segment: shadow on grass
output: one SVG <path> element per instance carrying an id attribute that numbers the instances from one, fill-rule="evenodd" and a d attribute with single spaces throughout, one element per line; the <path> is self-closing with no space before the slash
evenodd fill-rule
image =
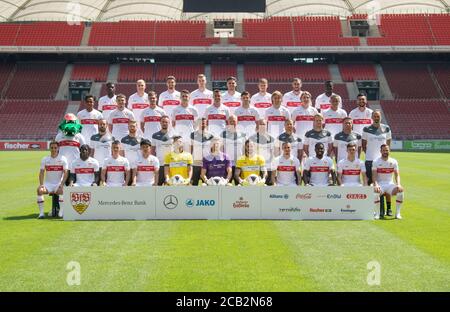
<path id="1" fill-rule="evenodd" d="M 17 221 L 26 220 L 37 219 L 38 217 L 38 213 L 33 213 L 33 214 L 17 216 L 12 216 L 3 218 L 3 220 L 8 221 Z M 63 219 L 53 217 L 49 217 L 45 216 L 45 218 L 41 220 L 50 220 L 59 221 Z"/>

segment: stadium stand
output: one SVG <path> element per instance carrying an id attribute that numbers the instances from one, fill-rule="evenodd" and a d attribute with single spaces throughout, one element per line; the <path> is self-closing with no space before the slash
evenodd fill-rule
<path id="1" fill-rule="evenodd" d="M 156 46 L 209 46 L 216 43 L 219 43 L 220 39 L 218 38 L 206 38 L 206 21 L 157 21 L 155 25 L 154 34 L 155 39 L 154 44 Z"/>
<path id="2" fill-rule="evenodd" d="M 158 63 L 155 67 L 156 72 L 155 79 L 156 82 L 165 82 L 167 76 L 172 75 L 176 77 L 177 82 L 195 82 L 197 79 L 197 75 L 205 72 L 204 64 L 200 63 L 182 64 L 184 63 L 168 63 L 166 64 L 162 63 Z"/>
<path id="3" fill-rule="evenodd" d="M 432 80 L 427 67 L 427 64 L 423 63 L 382 63 L 383 70 L 395 99 L 432 99 L 441 98 Z"/>
<path id="4" fill-rule="evenodd" d="M 12 63 L 0 63 L 0 96 L 1 96 L 6 83 L 14 67 L 14 64 Z"/>
<path id="5" fill-rule="evenodd" d="M 331 78 L 327 64 L 309 64 L 275 63 L 268 64 L 266 63 L 247 63 L 244 67 L 244 74 L 246 82 L 256 82 L 260 78 L 264 77 L 270 81 L 276 82 L 291 81 L 293 77 L 298 77 L 305 81 L 319 82 L 329 80 Z"/>
<path id="6" fill-rule="evenodd" d="M 236 63 L 212 63 L 211 66 L 211 72 L 212 80 L 224 80 L 230 76 L 238 77 L 237 76 L 237 67 Z"/>
<path id="7" fill-rule="evenodd" d="M 343 81 L 348 82 L 352 82 L 358 80 L 378 80 L 374 65 L 371 63 L 339 63 L 339 68 Z"/>
<path id="8" fill-rule="evenodd" d="M 92 26 L 89 41 L 89 46 L 152 46 L 154 43 L 154 29 L 155 21 L 122 21 L 118 22 L 101 22 L 93 23 Z"/>
<path id="9" fill-rule="evenodd" d="M 0 102 L 0 131 L 2 139 L 51 139 L 55 137 L 58 125 L 66 110 L 68 103 L 67 101 L 39 100 L 4 100 Z"/>
<path id="10" fill-rule="evenodd" d="M 135 82 L 139 79 L 143 79 L 148 82 L 153 81 L 154 71 L 154 66 L 151 64 L 120 64 L 118 79 L 119 82 Z"/>
<path id="11" fill-rule="evenodd" d="M 444 93 L 446 98 L 449 99 L 450 97 L 450 64 L 448 63 L 432 63 L 434 64 L 430 64 L 430 65 L 435 76 L 441 88 Z"/>
<path id="12" fill-rule="evenodd" d="M 75 63 L 74 66 L 73 71 L 71 75 L 71 80 L 92 80 L 98 82 L 103 82 L 107 80 L 108 72 L 109 68 L 109 64 L 105 63 Z"/>
<path id="13" fill-rule="evenodd" d="M 440 100 L 382 100 L 381 105 L 390 126 L 391 126 L 393 135 L 395 139 L 442 139 L 450 137 L 450 113 L 448 107 L 448 101 Z"/>
<path id="14" fill-rule="evenodd" d="M 12 99 L 50 99 L 54 98 L 58 89 L 58 88 L 64 74 L 66 63 L 50 62 L 37 63 L 31 62 L 29 63 L 17 63 L 17 69 L 5 93 L 5 98 Z"/>
<path id="15" fill-rule="evenodd" d="M 450 14 L 432 14 L 428 16 L 429 23 L 431 28 L 432 28 L 433 34 L 434 37 L 437 45 L 450 45 Z"/>

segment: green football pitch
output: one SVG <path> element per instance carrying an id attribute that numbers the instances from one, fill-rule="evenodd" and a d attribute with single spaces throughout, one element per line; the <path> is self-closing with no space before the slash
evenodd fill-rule
<path id="1" fill-rule="evenodd" d="M 0 291 L 450 291 L 450 154 L 438 153 L 393 153 L 399 162 L 405 197 L 402 220 L 352 221 L 183 221 L 85 221 L 71 222 L 54 219 L 37 220 L 36 190 L 40 160 L 48 152 L 0 152 Z M 74 272 L 67 264 L 73 261 L 79 262 L 79 285 L 68 286 L 67 279 Z M 46 212 L 50 209 L 51 199 L 46 197 Z"/>

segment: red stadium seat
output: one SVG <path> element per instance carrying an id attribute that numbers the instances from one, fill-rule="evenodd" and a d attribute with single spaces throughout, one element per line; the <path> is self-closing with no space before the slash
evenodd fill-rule
<path id="1" fill-rule="evenodd" d="M 167 76 L 172 75 L 176 77 L 177 82 L 197 82 L 197 74 L 204 74 L 205 70 L 204 64 L 200 63 L 185 64 L 179 63 L 174 64 L 172 63 L 169 64 L 161 63 L 156 64 L 156 69 L 155 82 L 165 82 Z"/>
<path id="2" fill-rule="evenodd" d="M 378 80 L 377 74 L 375 70 L 374 64 L 370 63 L 339 63 L 339 68 L 343 81 L 348 82 L 352 82 L 358 80 Z"/>
<path id="3" fill-rule="evenodd" d="M 225 80 L 229 77 L 232 76 L 237 77 L 237 64 L 235 63 L 212 63 L 211 66 L 211 72 L 212 80 Z"/>
<path id="4" fill-rule="evenodd" d="M 75 63 L 74 66 L 73 71 L 71 76 L 71 80 L 92 80 L 98 82 L 105 82 L 107 79 L 109 67 L 109 64 L 105 63 Z"/>
<path id="5" fill-rule="evenodd" d="M 118 79 L 119 82 L 135 82 L 139 79 L 143 79 L 147 82 L 153 81 L 154 71 L 154 65 L 150 64 L 120 64 L 120 67 Z"/>
<path id="6" fill-rule="evenodd" d="M 301 78 L 304 81 L 308 81 L 317 82 L 329 80 L 331 78 L 327 64 L 314 64 L 280 63 L 279 64 L 275 63 L 270 64 L 264 63 L 247 63 L 244 67 L 244 74 L 246 82 L 256 82 L 261 78 L 266 78 L 269 80 L 269 84 L 272 82 L 277 82 L 290 81 L 295 77 Z"/>
<path id="7" fill-rule="evenodd" d="M 434 63 L 430 65 L 437 80 L 444 94 L 447 99 L 450 99 L 450 64 L 448 63 Z"/>

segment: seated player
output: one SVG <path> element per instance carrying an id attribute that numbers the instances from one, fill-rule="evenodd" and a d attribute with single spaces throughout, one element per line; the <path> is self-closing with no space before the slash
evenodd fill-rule
<path id="1" fill-rule="evenodd" d="M 69 186 L 76 186 L 74 187 L 83 186 L 95 186 L 99 185 L 100 175 L 99 169 L 100 167 L 99 162 L 94 158 L 90 157 L 90 148 L 86 143 L 80 147 L 80 157 L 74 160 L 70 166 Z"/>
<path id="2" fill-rule="evenodd" d="M 57 195 L 63 195 L 63 187 L 68 175 L 68 164 L 66 158 L 59 154 L 59 144 L 55 141 L 50 142 L 50 156 L 46 156 L 42 159 L 39 176 L 39 185 L 37 189 L 37 202 L 39 210 L 39 214 L 38 218 L 40 219 L 44 218 L 44 194 Z M 59 216 L 62 217 L 62 210 L 59 211 Z M 52 217 L 52 211 L 47 214 Z"/>
<path id="3" fill-rule="evenodd" d="M 244 155 L 239 158 L 236 163 L 235 178 L 239 183 L 241 185 L 248 183 L 244 183 L 249 176 L 253 175 L 257 176 L 261 178 L 261 181 L 257 184 L 264 184 L 267 178 L 267 172 L 264 157 L 255 153 L 255 143 L 249 140 L 246 140 L 244 146 Z"/>
<path id="4" fill-rule="evenodd" d="M 381 195 L 387 195 L 396 196 L 396 212 L 395 219 L 401 219 L 401 206 L 403 202 L 404 196 L 404 190 L 400 183 L 400 176 L 398 162 L 393 158 L 389 157 L 390 153 L 390 149 L 387 144 L 383 144 L 380 149 L 382 156 L 374 161 L 372 167 L 372 176 L 374 184 L 375 191 Z M 384 218 L 384 209 L 381 209 L 380 214 L 380 218 Z M 395 184 L 392 177 L 395 176 Z"/>
<path id="5" fill-rule="evenodd" d="M 275 168 L 276 168 L 274 173 L 272 176 L 273 181 L 273 185 L 286 186 L 296 186 L 301 184 L 301 175 L 300 162 L 298 158 L 292 156 L 291 151 L 291 143 L 287 142 L 283 142 L 282 145 L 283 154 L 276 158 L 274 162 Z"/>
<path id="6" fill-rule="evenodd" d="M 100 185 L 114 187 L 127 186 L 129 182 L 130 178 L 130 168 L 129 161 L 124 157 L 120 156 L 121 143 L 117 140 L 112 143 L 112 156 L 105 159 L 103 167 L 101 173 L 101 180 Z"/>
<path id="7" fill-rule="evenodd" d="M 193 169 L 192 170 L 193 158 L 190 153 L 184 151 L 184 144 L 183 140 L 181 136 L 173 136 L 173 151 L 165 155 L 164 160 L 165 182 L 167 185 L 171 185 L 171 179 L 177 175 L 181 177 L 184 181 L 184 184 L 188 185 L 192 177 Z"/>
<path id="8" fill-rule="evenodd" d="M 147 139 L 143 139 L 140 143 L 141 151 L 141 155 L 135 162 L 131 164 L 132 172 L 132 186 L 154 186 L 158 185 L 158 181 L 157 177 L 159 176 L 159 160 L 155 156 L 151 155 L 151 142 Z"/>
<path id="9" fill-rule="evenodd" d="M 365 164 L 357 157 L 357 145 L 354 143 L 349 143 L 347 146 L 347 157 L 339 162 L 337 166 L 338 168 L 338 174 L 337 178 L 338 180 L 338 184 L 342 186 L 367 186 L 367 180 Z"/>
<path id="10" fill-rule="evenodd" d="M 220 138 L 214 137 L 211 142 L 210 154 L 206 155 L 203 159 L 203 164 L 200 177 L 201 177 L 202 181 L 208 184 L 208 180 L 212 178 L 218 177 L 222 178 L 223 183 L 227 184 L 231 182 L 232 174 L 231 159 L 225 154 L 220 151 L 221 147 L 221 143 Z"/>
<path id="11" fill-rule="evenodd" d="M 331 158 L 327 156 L 324 156 L 325 149 L 323 143 L 320 142 L 315 144 L 315 152 L 316 156 L 310 157 L 305 161 L 303 173 L 303 178 L 305 185 L 312 186 L 318 186 L 322 187 L 336 185 L 336 174 L 334 168 L 334 164 Z M 330 174 L 331 176 L 331 183 L 330 180 Z"/>

